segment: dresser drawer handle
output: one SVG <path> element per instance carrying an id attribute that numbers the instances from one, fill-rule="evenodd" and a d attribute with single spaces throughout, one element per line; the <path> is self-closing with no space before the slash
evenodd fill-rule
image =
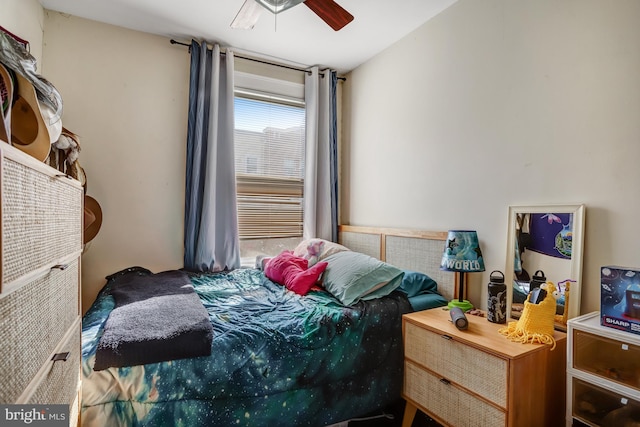
<path id="1" fill-rule="evenodd" d="M 452 340 L 453 338 L 451 336 L 447 335 L 441 335 L 441 337 L 447 340 Z"/>
<path id="2" fill-rule="evenodd" d="M 439 381 L 444 384 L 446 385 L 450 385 L 450 381 L 444 378 L 441 378 Z"/>
<path id="3" fill-rule="evenodd" d="M 66 268 L 70 265 L 68 264 L 58 264 L 51 267 L 52 271 L 54 269 L 58 269 L 62 271 L 66 270 Z"/>
<path id="4" fill-rule="evenodd" d="M 67 178 L 71 180 L 74 178 L 70 175 L 68 174 L 61 174 L 59 173 L 55 175 L 54 176 L 55 179 L 62 178 Z"/>
<path id="5" fill-rule="evenodd" d="M 54 354 L 51 360 L 55 363 L 55 362 L 60 361 L 67 361 L 69 357 L 70 352 L 66 352 L 62 353 L 58 353 Z"/>

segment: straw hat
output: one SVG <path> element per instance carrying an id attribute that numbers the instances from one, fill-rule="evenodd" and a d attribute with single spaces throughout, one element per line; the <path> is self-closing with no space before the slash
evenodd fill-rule
<path id="1" fill-rule="evenodd" d="M 52 142 L 59 138 L 61 130 L 61 122 L 59 119 L 59 131 L 57 130 L 58 124 L 51 125 L 50 120 L 53 115 L 44 104 L 41 105 L 37 98 L 36 92 L 32 84 L 24 77 L 20 73 L 16 72 L 17 98 L 13 106 L 11 114 L 11 143 L 19 149 L 43 162 L 48 157 Z"/>
<path id="2" fill-rule="evenodd" d="M 102 211 L 98 202 L 93 198 L 85 194 L 84 199 L 84 234 L 83 243 L 86 244 L 92 240 L 98 233 L 100 229 L 102 221 Z"/>

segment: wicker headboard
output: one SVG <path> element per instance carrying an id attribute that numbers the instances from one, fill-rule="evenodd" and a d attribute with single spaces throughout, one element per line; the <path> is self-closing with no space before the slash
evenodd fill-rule
<path id="1" fill-rule="evenodd" d="M 339 243 L 355 251 L 361 252 L 379 259 L 400 268 L 425 273 L 435 280 L 438 284 L 438 290 L 449 301 L 457 296 L 458 283 L 456 274 L 440 270 L 440 263 L 447 235 L 447 231 L 427 231 L 342 225 L 339 228 Z"/>

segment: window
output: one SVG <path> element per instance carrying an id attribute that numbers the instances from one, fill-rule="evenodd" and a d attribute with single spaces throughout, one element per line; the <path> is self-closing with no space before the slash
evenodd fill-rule
<path id="1" fill-rule="evenodd" d="M 244 171 L 248 174 L 257 174 L 258 172 L 258 158 L 254 156 L 248 155 L 246 158 L 246 171 Z"/>
<path id="2" fill-rule="evenodd" d="M 242 258 L 252 258 L 260 254 L 275 255 L 283 249 L 289 249 L 300 241 L 303 228 L 303 199 L 305 144 L 305 110 L 303 101 L 250 90 L 236 90 L 235 103 L 235 160 L 237 187 L 237 205 Z"/>

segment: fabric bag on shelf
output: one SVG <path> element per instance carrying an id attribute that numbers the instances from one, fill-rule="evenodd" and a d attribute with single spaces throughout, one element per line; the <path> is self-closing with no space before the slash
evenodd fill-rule
<path id="1" fill-rule="evenodd" d="M 554 332 L 557 294 L 555 285 L 551 282 L 547 282 L 540 287 L 547 292 L 544 300 L 537 304 L 530 302 L 531 292 L 527 297 L 521 317 L 516 321 L 509 322 L 507 326 L 499 329 L 499 333 L 506 336 L 510 340 L 515 342 L 548 344 L 552 345 L 552 349 L 555 348 Z"/>
<path id="2" fill-rule="evenodd" d="M 33 85 L 36 91 L 38 99 L 54 110 L 51 119 L 51 124 L 62 119 L 63 105 L 62 98 L 58 90 L 44 77 L 36 73 L 37 68 L 36 59 L 27 51 L 28 42 L 24 43 L 20 42 L 18 38 L 0 27 L 0 60 L 6 67 L 11 69 L 25 78 Z"/>

